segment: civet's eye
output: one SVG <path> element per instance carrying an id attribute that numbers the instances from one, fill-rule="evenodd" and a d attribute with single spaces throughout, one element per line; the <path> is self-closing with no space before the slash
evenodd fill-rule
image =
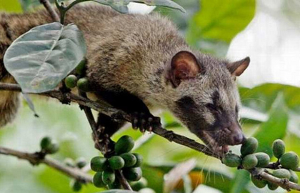
<path id="1" fill-rule="evenodd" d="M 195 107 L 196 103 L 195 102 L 192 98 L 188 96 L 185 96 L 175 102 L 177 103 L 177 104 L 181 106 L 184 106 L 188 108 Z"/>
<path id="2" fill-rule="evenodd" d="M 217 111 L 218 110 L 216 105 L 212 104 L 213 103 L 209 103 L 205 105 L 207 106 L 206 107 L 210 110 L 213 111 Z"/>

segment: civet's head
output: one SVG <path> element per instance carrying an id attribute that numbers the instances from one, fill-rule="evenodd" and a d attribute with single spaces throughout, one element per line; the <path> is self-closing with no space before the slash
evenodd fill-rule
<path id="1" fill-rule="evenodd" d="M 249 57 L 239 61 L 231 63 L 226 61 L 219 60 L 207 55 L 199 54 L 194 54 L 188 51 L 181 51 L 174 55 L 168 65 L 165 71 L 166 81 L 169 87 L 170 94 L 172 93 L 172 100 L 166 102 L 168 107 L 177 118 L 184 124 L 195 134 L 214 150 L 225 152 L 228 150 L 228 145 L 236 145 L 241 144 L 244 138 L 239 121 L 239 95 L 235 81 L 236 77 L 241 75 L 248 66 L 250 61 Z"/>

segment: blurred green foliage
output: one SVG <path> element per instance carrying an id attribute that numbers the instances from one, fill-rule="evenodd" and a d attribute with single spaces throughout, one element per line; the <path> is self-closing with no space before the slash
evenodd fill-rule
<path id="1" fill-rule="evenodd" d="M 199 36 L 203 39 L 212 39 L 229 43 L 233 37 L 247 26 L 254 16 L 255 0 L 248 0 L 244 1 L 238 0 L 225 0 L 221 1 L 215 0 L 201 0 L 201 10 L 192 18 L 187 39 L 189 44 L 194 45 L 199 42 Z"/>
<path id="2" fill-rule="evenodd" d="M 89 125 L 82 111 L 75 105 L 68 106 L 59 104 L 57 101 L 34 98 L 35 108 L 41 118 L 35 118 L 32 112 L 25 102 L 16 121 L 0 131 L 0 145 L 25 151 L 34 152 L 39 150 L 39 141 L 45 136 L 50 136 L 60 143 L 61 150 L 52 157 L 62 162 L 66 157 L 74 158 L 83 157 L 88 160 L 99 154 L 93 147 Z M 235 35 L 246 27 L 253 17 L 255 10 L 255 0 L 225 0 L 221 1 L 213 0 L 175 0 L 187 10 L 186 15 L 177 12 L 162 8 L 155 10 L 173 19 L 178 26 L 181 32 L 192 46 L 215 55 L 225 55 L 229 43 Z M 134 151 L 144 156 L 145 164 L 142 169 L 150 187 L 158 193 L 163 192 L 164 176 L 179 163 L 193 158 L 197 158 L 197 167 L 192 171 L 197 174 L 196 181 L 225 193 L 258 193 L 268 192 L 264 189 L 257 189 L 249 180 L 249 176 L 247 172 L 226 167 L 217 160 L 194 151 L 188 148 L 172 143 L 157 136 L 147 138 L 149 139 Z M 300 88 L 278 84 L 266 84 L 251 88 L 240 88 L 241 99 L 244 106 L 269 116 L 267 121 L 262 123 L 261 120 L 250 120 L 242 117 L 243 128 L 247 136 L 255 135 L 259 140 L 259 149 L 270 153 L 271 141 L 277 138 L 283 139 L 286 144 L 286 151 L 294 151 L 300 155 L 300 123 L 299 119 L 300 107 Z M 64 175 L 43 165 L 35 167 L 31 166 L 28 162 L 19 160 L 13 157 L 0 156 L 0 193 L 11 193 L 29 192 L 34 193 L 71 193 L 72 191 L 69 185 L 70 179 Z M 39 5 L 38 0 L 20 0 L 21 4 L 14 0 L 0 0 L 0 10 L 15 12 L 28 11 Z M 163 113 L 163 122 L 175 132 L 196 139 L 187 129 L 181 127 L 169 113 Z M 124 134 L 130 135 L 138 141 L 143 136 L 140 132 L 129 129 L 124 129 L 116 134 L 112 139 L 116 140 Z M 82 193 L 94 193 L 104 191 L 88 185 L 83 187 Z M 190 187 L 182 187 L 173 192 L 184 192 Z M 232 147 L 232 152 L 239 153 L 239 147 Z M 191 183 L 185 183 L 186 186 L 190 186 L 195 179 L 191 178 Z"/>
<path id="3" fill-rule="evenodd" d="M 219 56 L 224 56 L 226 52 L 228 45 L 235 35 L 244 29 L 249 23 L 252 19 L 254 15 L 255 11 L 255 0 L 221 0 L 200 0 L 200 11 L 195 14 L 189 21 L 189 26 L 186 38 L 188 43 L 195 48 L 202 49 L 202 51 L 209 52 Z"/>
<path id="4" fill-rule="evenodd" d="M 4 0 L 0 0 L 0 11 L 11 12 L 15 13 L 19 13 L 22 12 L 22 8 L 21 5 L 18 0 L 8 0 L 10 1 Z"/>

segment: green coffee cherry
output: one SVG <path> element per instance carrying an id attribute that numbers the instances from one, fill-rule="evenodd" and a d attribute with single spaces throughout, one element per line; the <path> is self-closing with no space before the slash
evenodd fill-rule
<path id="1" fill-rule="evenodd" d="M 142 155 L 135 153 L 132 154 L 136 157 L 136 161 L 137 160 L 135 165 L 132 167 L 138 167 L 142 165 L 143 159 Z"/>
<path id="2" fill-rule="evenodd" d="M 287 152 L 289 153 L 284 153 L 281 157 L 279 161 L 282 166 L 283 167 L 287 169 L 289 169 L 296 170 L 299 166 L 299 156 L 294 152 Z"/>
<path id="3" fill-rule="evenodd" d="M 78 89 L 84 92 L 88 92 L 89 90 L 89 86 L 88 79 L 86 78 L 81 78 L 77 81 L 77 85 Z"/>
<path id="4" fill-rule="evenodd" d="M 82 184 L 78 181 L 72 180 L 70 185 L 71 185 L 72 188 L 74 192 L 79 192 L 82 188 Z"/>
<path id="5" fill-rule="evenodd" d="M 134 168 L 127 168 L 123 170 L 123 173 L 126 179 L 132 181 L 137 181 L 141 179 L 142 175 L 142 171 L 140 167 L 136 167 Z"/>
<path id="6" fill-rule="evenodd" d="M 121 155 L 121 156 L 125 162 L 125 166 L 124 164 L 125 167 L 130 167 L 134 166 L 137 162 L 137 159 L 135 155 L 131 153 L 124 153 L 122 154 Z"/>
<path id="7" fill-rule="evenodd" d="M 253 154 L 255 155 L 258 161 L 257 165 L 256 166 L 256 167 L 260 167 L 263 168 L 267 166 L 268 166 L 269 162 L 270 162 L 270 158 L 268 154 L 261 152 Z"/>
<path id="8" fill-rule="evenodd" d="M 274 156 L 279 159 L 284 153 L 285 151 L 285 144 L 282 140 L 278 139 L 274 141 L 272 147 Z"/>
<path id="9" fill-rule="evenodd" d="M 255 152 L 258 146 L 258 142 L 256 138 L 251 137 L 247 139 L 246 139 L 242 145 L 241 148 L 240 152 L 241 151 L 242 156 L 247 156 L 245 155 L 251 154 Z"/>
<path id="10" fill-rule="evenodd" d="M 255 186 L 259 188 L 263 188 L 267 185 L 267 181 L 263 180 L 260 180 L 256 178 L 253 176 L 251 176 L 251 180 Z"/>
<path id="11" fill-rule="evenodd" d="M 134 146 L 134 139 L 133 141 L 132 137 L 125 135 L 126 136 L 122 136 L 116 143 L 115 146 L 115 150 L 116 154 L 120 155 L 120 154 L 129 152 L 130 151 L 131 151 Z"/>
<path id="12" fill-rule="evenodd" d="M 99 188 L 107 186 L 103 183 L 102 178 L 102 172 L 98 172 L 94 175 L 93 180 L 94 187 L 95 186 Z"/>
<path id="13" fill-rule="evenodd" d="M 78 158 L 76 161 L 76 165 L 78 168 L 82 168 L 86 166 L 87 162 L 86 162 L 85 158 Z"/>
<path id="14" fill-rule="evenodd" d="M 110 167 L 114 170 L 118 170 L 124 167 L 125 163 L 125 162 L 122 157 L 118 156 L 114 156 L 108 159 L 108 160 Z"/>
<path id="15" fill-rule="evenodd" d="M 49 147 L 45 149 L 48 154 L 53 154 L 59 151 L 59 145 L 56 143 L 52 143 Z"/>
<path id="16" fill-rule="evenodd" d="M 93 158 L 92 157 L 91 164 L 91 169 L 96 172 L 100 172 L 104 170 L 106 166 L 104 165 L 108 164 L 107 159 L 103 157 L 98 156 Z"/>
<path id="17" fill-rule="evenodd" d="M 81 75 L 85 73 L 84 72 L 86 67 L 87 60 L 85 57 L 77 66 L 75 69 L 76 73 Z"/>
<path id="18" fill-rule="evenodd" d="M 74 160 L 70 158 L 66 158 L 64 161 L 64 164 L 69 167 L 75 167 L 75 165 Z"/>
<path id="19" fill-rule="evenodd" d="M 278 187 L 278 185 L 268 182 L 267 184 L 269 189 L 272 190 L 276 190 Z"/>
<path id="20" fill-rule="evenodd" d="M 112 184 L 115 180 L 115 175 L 114 171 L 110 170 L 106 170 L 102 172 L 102 179 L 103 183 L 107 185 Z"/>
<path id="21" fill-rule="evenodd" d="M 116 179 L 113 183 L 108 185 L 109 189 L 121 189 L 122 187 L 118 179 Z"/>
<path id="22" fill-rule="evenodd" d="M 282 178 L 290 179 L 291 175 L 291 173 L 286 169 L 278 169 L 274 171 L 273 171 L 272 175 L 278 178 L 284 179 Z"/>
<path id="23" fill-rule="evenodd" d="M 147 187 L 148 183 L 146 179 L 142 177 L 139 181 L 135 182 L 133 182 L 132 181 L 131 186 L 134 191 L 138 191 L 142 189 Z"/>
<path id="24" fill-rule="evenodd" d="M 237 167 L 241 165 L 242 162 L 242 158 L 241 160 L 240 156 L 230 153 L 227 153 L 222 159 L 222 161 L 226 166 L 231 167 Z"/>
<path id="25" fill-rule="evenodd" d="M 50 147 L 52 143 L 52 139 L 49 137 L 45 137 L 41 140 L 40 145 L 41 149 L 46 149 Z"/>
<path id="26" fill-rule="evenodd" d="M 247 155 L 243 158 L 242 163 L 243 168 L 246 169 L 251 169 L 255 167 L 257 165 L 258 161 L 258 160 L 254 154 L 251 154 Z"/>
<path id="27" fill-rule="evenodd" d="M 295 183 L 298 183 L 299 180 L 297 175 L 294 171 L 290 170 L 289 171 L 291 175 L 290 179 L 288 180 Z"/>
<path id="28" fill-rule="evenodd" d="M 76 87 L 77 83 L 77 77 L 74 75 L 70 75 L 65 78 L 65 83 L 66 87 L 71 89 L 75 87 Z"/>

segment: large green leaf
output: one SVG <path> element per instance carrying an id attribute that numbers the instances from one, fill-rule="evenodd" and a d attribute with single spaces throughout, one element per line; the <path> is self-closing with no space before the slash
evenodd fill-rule
<path id="1" fill-rule="evenodd" d="M 247 187 L 248 182 L 249 184 L 250 179 L 250 175 L 248 171 L 244 170 L 239 170 L 235 172 L 235 177 L 231 182 L 231 188 L 230 193 L 235 193 L 248 192 Z"/>
<path id="2" fill-rule="evenodd" d="M 253 17 L 255 12 L 255 0 L 221 0 L 223 1 L 215 0 L 201 0 L 201 9 L 194 17 L 190 22 L 189 30 L 188 31 L 187 40 L 190 45 L 196 46 L 198 41 L 203 39 L 220 40 L 229 43 L 234 36 L 246 27 Z"/>
<path id="3" fill-rule="evenodd" d="M 184 8 L 181 7 L 181 6 L 174 2 L 170 0 L 91 0 L 93 1 L 102 4 L 107 5 L 111 7 L 117 11 L 123 13 L 128 13 L 128 9 L 127 5 L 131 2 L 142 3 L 151 6 L 157 6 L 166 7 L 179 10 L 183 12 L 185 12 Z M 86 0 L 88 1 L 90 0 Z"/>
<path id="4" fill-rule="evenodd" d="M 39 26 L 32 29 L 15 40 L 5 53 L 4 62 L 6 68 L 14 77 L 21 87 L 23 92 L 28 93 L 39 93 L 48 91 L 54 89 L 64 77 L 72 71 L 76 67 L 86 54 L 86 47 L 83 35 L 76 25 L 71 24 L 64 26 L 57 22 L 52 23 Z"/>
<path id="5" fill-rule="evenodd" d="M 257 150 L 259 152 L 264 152 L 272 156 L 272 144 L 274 140 L 278 139 L 282 139 L 285 135 L 287 129 L 288 119 L 288 110 L 286 106 L 285 105 L 283 96 L 280 92 L 277 97 L 273 104 L 270 112 L 268 121 L 260 125 L 260 127 L 257 132 L 254 136 L 259 142 L 259 146 Z"/>
<path id="6" fill-rule="evenodd" d="M 266 84 L 260 85 L 251 89 L 247 88 L 240 88 L 240 93 L 243 104 L 244 105 L 251 108 L 258 110 L 262 112 L 268 112 L 271 107 L 278 94 L 278 93 L 282 93 L 284 97 L 283 101 L 284 100 L 286 105 L 289 109 L 299 113 L 300 111 L 300 88 L 298 87 L 288 85 L 278 84 L 272 84 L 270 83 Z"/>

